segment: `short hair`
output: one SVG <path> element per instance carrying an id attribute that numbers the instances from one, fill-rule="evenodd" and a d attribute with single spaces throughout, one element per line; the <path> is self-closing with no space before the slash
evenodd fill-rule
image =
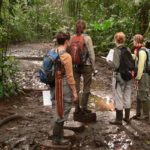
<path id="1" fill-rule="evenodd" d="M 78 20 L 76 23 L 76 34 L 80 35 L 81 34 L 83 33 L 86 28 L 86 24 L 85 21 L 81 20 Z"/>
<path id="2" fill-rule="evenodd" d="M 122 32 L 117 32 L 114 37 L 114 40 L 119 44 L 121 44 L 125 42 L 126 38 L 124 33 Z"/>
<path id="3" fill-rule="evenodd" d="M 136 34 L 133 38 L 133 40 L 139 44 L 143 44 L 144 40 L 144 37 L 140 34 Z"/>
<path id="4" fill-rule="evenodd" d="M 65 33 L 63 32 L 59 32 L 56 37 L 57 41 L 57 42 L 59 45 L 63 45 L 64 44 L 66 40 L 70 40 L 70 33 L 69 32 Z"/>

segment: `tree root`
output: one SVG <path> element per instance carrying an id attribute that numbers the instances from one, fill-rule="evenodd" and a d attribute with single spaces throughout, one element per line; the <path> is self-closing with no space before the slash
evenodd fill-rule
<path id="1" fill-rule="evenodd" d="M 15 114 L 13 115 L 11 115 L 5 118 L 0 121 L 0 127 L 9 122 L 10 121 L 17 119 L 25 119 L 27 118 L 21 115 Z"/>

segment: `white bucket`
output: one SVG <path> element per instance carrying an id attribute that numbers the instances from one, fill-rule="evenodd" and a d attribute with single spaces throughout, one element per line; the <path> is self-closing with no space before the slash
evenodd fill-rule
<path id="1" fill-rule="evenodd" d="M 50 90 L 47 90 L 42 92 L 43 96 L 43 105 L 46 106 L 52 106 L 51 97 Z"/>

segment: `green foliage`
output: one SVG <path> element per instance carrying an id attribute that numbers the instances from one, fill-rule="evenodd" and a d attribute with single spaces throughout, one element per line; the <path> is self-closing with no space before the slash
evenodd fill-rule
<path id="1" fill-rule="evenodd" d="M 0 69 L 1 67 L 0 72 L 0 97 L 8 96 L 16 94 L 18 92 L 19 88 L 18 84 L 16 80 L 15 76 L 19 68 L 18 63 L 15 59 L 14 57 L 6 56 L 5 53 L 6 53 L 4 49 L 0 49 L 0 58 L 1 56 L 0 63 Z"/>
<path id="2" fill-rule="evenodd" d="M 135 5 L 134 1 L 114 0 L 110 1 L 108 0 L 102 1 L 104 0 L 100 0 L 92 1 L 84 0 L 80 3 L 81 7 L 80 15 L 82 19 L 86 20 L 88 27 L 87 31 L 91 36 L 96 47 L 95 51 L 100 52 L 106 52 L 111 48 L 114 46 L 113 39 L 114 34 L 117 32 L 121 31 L 125 33 L 127 37 L 127 44 L 130 45 L 132 36 L 137 33 L 140 33 L 140 24 L 138 16 L 139 14 L 140 7 L 144 1 L 140 1 L 142 2 L 138 5 L 139 6 Z"/>
<path id="3" fill-rule="evenodd" d="M 80 18 L 86 20 L 88 26 L 88 30 L 92 37 L 93 35 L 94 44 L 101 48 L 98 50 L 104 50 L 101 44 L 98 40 L 100 36 L 105 36 L 101 39 L 106 39 L 110 40 L 110 36 L 113 37 L 113 34 L 118 31 L 124 31 L 130 39 L 133 34 L 140 32 L 139 26 L 140 26 L 138 19 L 139 12 L 142 5 L 146 0 L 125 1 L 123 0 L 95 0 L 91 1 L 87 0 L 36 0 L 4 0 L 1 11 L 1 16 L 4 24 L 9 26 L 10 39 L 12 42 L 25 41 L 33 41 L 42 39 L 46 40 L 51 40 L 58 30 L 65 27 L 69 30 L 73 31 L 73 28 L 76 20 Z M 100 41 L 103 43 L 110 43 L 113 41 Z"/>
<path id="4" fill-rule="evenodd" d="M 85 0 L 79 1 L 81 0 L 22 0 L 18 1 L 18 0 L 13 1 L 6 0 L 2 7 L 4 11 L 2 11 L 2 17 L 4 21 L 9 27 L 9 32 L 11 41 L 33 41 L 42 39 L 49 40 L 53 38 L 57 31 L 63 28 L 73 31 L 74 25 L 76 20 L 80 18 L 86 20 L 88 27 L 88 33 L 93 37 L 94 43 L 100 49 L 95 49 L 98 51 L 106 51 L 109 47 L 106 45 L 112 45 L 113 37 L 114 33 L 118 31 L 122 31 L 126 33 L 129 40 L 134 34 L 140 32 L 139 27 L 138 16 L 140 8 L 144 2 L 144 0 L 135 1 L 113 0 L 112 1 L 108 0 L 97 0 L 93 1 Z M 106 39 L 107 41 L 103 41 Z"/>

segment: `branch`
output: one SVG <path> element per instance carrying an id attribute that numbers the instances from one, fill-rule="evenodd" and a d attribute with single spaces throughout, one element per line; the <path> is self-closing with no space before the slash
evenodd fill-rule
<path id="1" fill-rule="evenodd" d="M 5 124 L 9 122 L 10 121 L 17 119 L 26 119 L 24 116 L 16 114 L 9 116 L 0 121 L 0 127 Z"/>

